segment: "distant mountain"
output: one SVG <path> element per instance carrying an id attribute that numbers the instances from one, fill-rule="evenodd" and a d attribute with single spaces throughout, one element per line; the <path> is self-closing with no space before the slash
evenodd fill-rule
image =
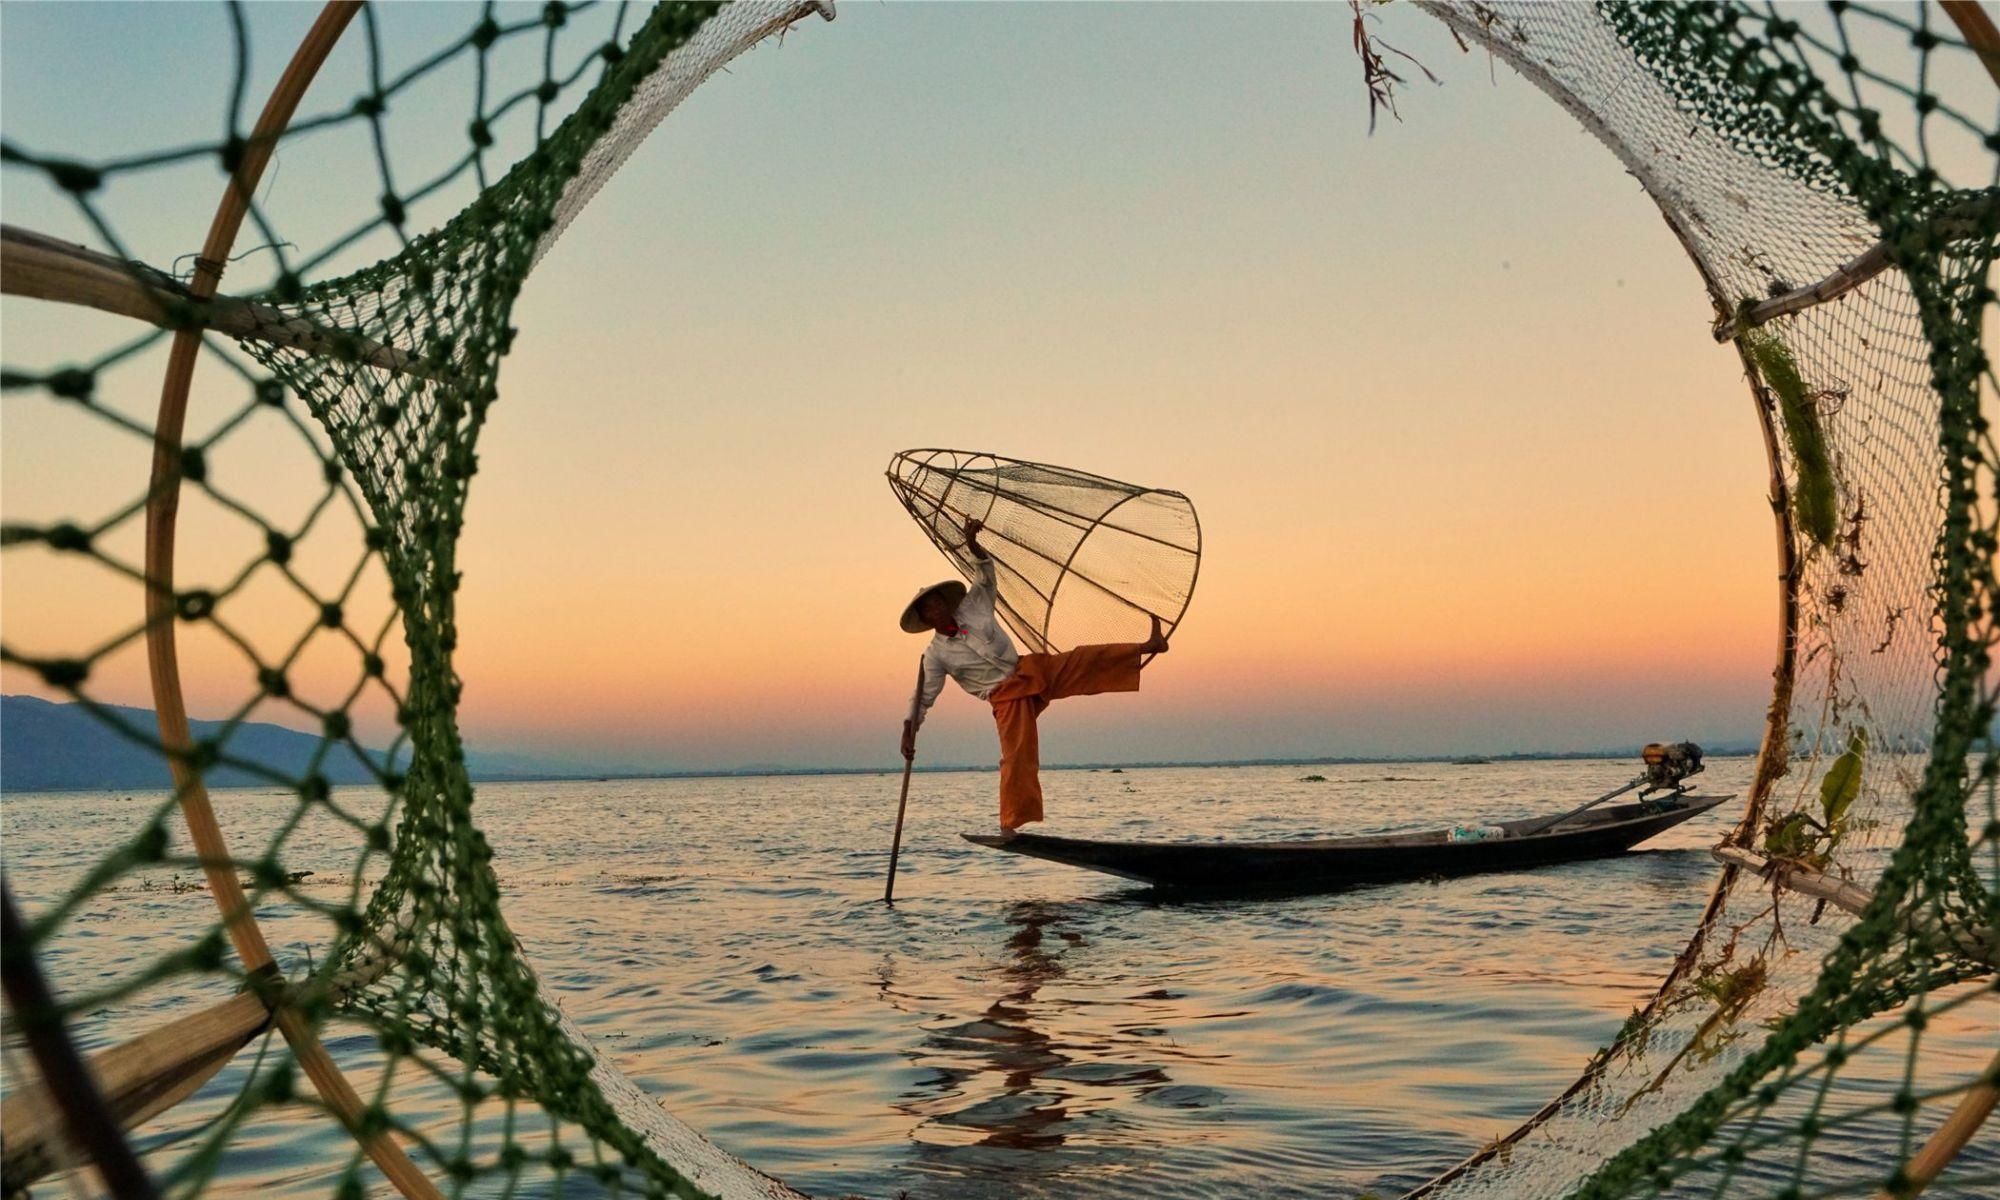
<path id="1" fill-rule="evenodd" d="M 156 718 L 150 709 L 104 705 L 103 713 L 133 733 L 129 738 L 77 703 L 59 704 L 28 696 L 0 696 L 0 792 L 71 790 L 160 790 L 172 786 L 166 760 L 153 746 L 158 740 Z M 230 758 L 251 761 L 291 778 L 303 777 L 321 746 L 321 737 L 269 723 L 244 723 L 230 733 L 225 751 Z M 375 777 L 351 747 L 335 746 L 317 769 L 333 784 L 370 783 Z M 267 779 L 239 768 L 222 766 L 207 773 L 210 786 L 225 787 L 269 783 Z M 196 740 L 219 735 L 224 723 L 214 721 L 190 721 Z M 373 760 L 379 765 L 385 758 L 375 753 Z"/>
<path id="2" fill-rule="evenodd" d="M 104 713 L 135 734 L 125 736 L 77 703 L 59 704 L 28 696 L 0 696 L 0 793 L 78 790 L 164 790 L 172 785 L 165 759 L 152 747 L 158 741 L 156 719 L 152 709 L 104 705 Z M 226 749 L 229 758 L 257 763 L 288 778 L 302 778 L 323 745 L 320 736 L 268 723 L 243 723 L 230 732 Z M 555 765 L 526 756 L 468 753 L 468 766 L 474 778 L 492 780 L 575 776 L 581 773 L 574 765 Z M 375 777 L 361 756 L 343 744 L 328 750 L 317 770 L 335 785 L 372 783 Z M 210 787 L 268 785 L 269 779 L 238 767 L 220 766 L 207 774 Z M 196 740 L 220 734 L 222 721 L 190 721 Z M 367 750 L 368 762 L 385 763 L 384 751 Z"/>

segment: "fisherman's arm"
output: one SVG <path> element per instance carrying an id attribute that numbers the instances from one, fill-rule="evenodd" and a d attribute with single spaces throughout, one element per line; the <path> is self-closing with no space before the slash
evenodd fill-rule
<path id="1" fill-rule="evenodd" d="M 983 522 L 976 518 L 968 518 L 964 527 L 966 549 L 972 554 L 977 573 L 974 586 L 969 597 L 974 603 L 990 613 L 997 588 L 994 560 L 977 539 L 984 528 Z"/>

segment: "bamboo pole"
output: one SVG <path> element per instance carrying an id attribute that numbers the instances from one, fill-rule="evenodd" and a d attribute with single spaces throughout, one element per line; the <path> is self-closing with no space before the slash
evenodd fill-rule
<path id="1" fill-rule="evenodd" d="M 1726 341 L 1779 317 L 1800 312 L 1845 296 L 1892 266 L 1888 243 L 1881 242 L 1839 267 L 1822 280 L 1758 302 L 1717 322 L 1712 333 L 1718 342 Z M 1993 214 L 1997 205 L 1990 195 L 1960 204 L 1938 216 L 1930 227 L 1936 235 L 1951 240 L 1974 236 Z"/>
<path id="2" fill-rule="evenodd" d="M 435 378 L 430 366 L 412 353 L 349 330 L 328 328 L 268 305 L 226 296 L 197 298 L 189 289 L 161 271 L 11 225 L 0 225 L 0 293 L 83 306 L 173 329 L 196 325 L 238 338 L 263 341 L 316 355 L 333 356 L 417 377 Z"/>
<path id="3" fill-rule="evenodd" d="M 1853 915 L 1862 914 L 1874 896 L 1869 890 L 1844 880 L 1836 879 L 1805 866 L 1773 861 L 1738 846 L 1723 844 L 1712 849 L 1711 854 L 1717 861 L 1744 868 L 1788 890 L 1827 902 Z"/>
<path id="4" fill-rule="evenodd" d="M 893 903 L 893 891 L 899 856 L 908 795 L 914 761 L 913 756 L 906 757 L 902 778 L 898 810 L 892 843 L 892 851 L 887 874 L 884 898 L 884 903 Z M 908 725 L 914 727 L 924 674 L 924 661 L 921 657 L 916 678 L 917 693 L 913 694 Z"/>
<path id="5" fill-rule="evenodd" d="M 256 992 L 242 992 L 221 1003 L 183 1017 L 90 1057 L 87 1074 L 96 1082 L 106 1108 L 118 1125 L 128 1129 L 174 1106 L 193 1093 L 271 1022 L 271 1012 Z M 59 1166 L 56 1142 L 61 1133 L 61 1116 L 47 1082 L 26 1084 L 8 1095 L 0 1109 L 0 1143 L 4 1143 L 4 1161 L 0 1161 L 0 1178 L 11 1195 Z"/>
<path id="6" fill-rule="evenodd" d="M 1941 0 L 1941 7 L 1959 29 L 1996 84 L 2000 86 L 2000 32 L 1982 5 L 1975 0 Z"/>
<path id="7" fill-rule="evenodd" d="M 271 1026 L 274 1006 L 342 999 L 376 982 L 399 962 L 415 939 L 405 921 L 391 938 L 377 940 L 348 970 L 292 988 L 257 986 L 91 1056 L 88 1073 L 97 1082 L 111 1116 L 125 1129 L 134 1128 L 192 1095 L 255 1036 Z M 13 1195 L 50 1171 L 75 1166 L 77 1148 L 57 1145 L 60 1117 L 47 1086 L 30 1083 L 9 1094 L 0 1108 L 0 1194 Z"/>
<path id="8" fill-rule="evenodd" d="M 201 776 L 188 765 L 193 744 L 181 686 L 175 637 L 174 540 L 179 495 L 181 443 L 191 382 L 201 344 L 200 330 L 183 328 L 173 336 L 157 419 L 147 516 L 146 563 L 148 656 L 158 723 L 183 815 L 229 936 L 246 970 L 257 971 L 274 961 L 244 893 Z M 323 9 L 275 87 L 252 132 L 242 161 L 228 182 L 196 264 L 188 293 L 199 301 L 215 296 L 231 249 L 259 180 L 308 85 L 361 6 L 357 0 L 332 0 Z M 442 1196 L 391 1137 L 362 1130 L 363 1103 L 319 1040 L 311 1022 L 295 1008 L 283 1007 L 276 1019 L 298 1062 L 329 1107 L 398 1190 L 412 1200 Z"/>
<path id="9" fill-rule="evenodd" d="M 60 1112 L 69 1140 L 91 1156 L 109 1193 L 130 1200 L 151 1200 L 158 1192 L 108 1112 L 105 1101 L 70 1040 L 61 1012 L 36 961 L 33 945 L 9 890 L 0 884 L 0 987 L 21 1026 L 21 1034 L 56 1110 Z"/>
<path id="10" fill-rule="evenodd" d="M 1903 1167 L 1905 1186 L 1879 1193 L 1877 1200 L 1912 1200 L 1926 1189 L 1957 1156 L 2000 1103 L 2000 1054 L 1986 1066 L 1979 1082 L 1967 1090 L 1953 1112 Z"/>
<path id="11" fill-rule="evenodd" d="M 1829 903 L 1855 916 L 1862 916 L 1873 900 L 1872 891 L 1801 864 L 1766 858 L 1737 845 L 1723 844 L 1710 851 L 1713 857 L 1722 863 L 1746 869 L 1786 890 Z M 1932 915 L 1911 913 L 1901 923 L 1906 932 L 1926 942 L 1949 941 L 1956 953 L 1989 966 L 2000 966 L 2000 931 L 1987 926 L 1972 925 L 1943 930 Z"/>

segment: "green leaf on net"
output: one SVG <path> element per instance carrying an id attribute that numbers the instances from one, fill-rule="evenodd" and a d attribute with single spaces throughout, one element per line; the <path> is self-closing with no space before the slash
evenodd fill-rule
<path id="1" fill-rule="evenodd" d="M 1867 748 L 1867 735 L 1865 729 L 1856 729 L 1851 736 L 1847 750 L 1840 755 L 1828 770 L 1821 783 L 1821 803 L 1827 829 L 1836 835 L 1840 832 L 1844 818 L 1859 795 L 1862 777 L 1862 770 Z"/>

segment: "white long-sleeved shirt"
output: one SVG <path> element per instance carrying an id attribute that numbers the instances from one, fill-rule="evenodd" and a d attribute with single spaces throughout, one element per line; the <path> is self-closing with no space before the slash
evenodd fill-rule
<path id="1" fill-rule="evenodd" d="M 995 613 L 996 578 L 991 558 L 978 559 L 978 579 L 958 605 L 954 618 L 960 630 L 955 636 L 935 632 L 924 654 L 922 679 L 913 700 L 913 726 L 918 728 L 942 691 L 947 676 L 957 681 L 965 691 L 983 700 L 1015 672 L 1019 655 Z"/>

